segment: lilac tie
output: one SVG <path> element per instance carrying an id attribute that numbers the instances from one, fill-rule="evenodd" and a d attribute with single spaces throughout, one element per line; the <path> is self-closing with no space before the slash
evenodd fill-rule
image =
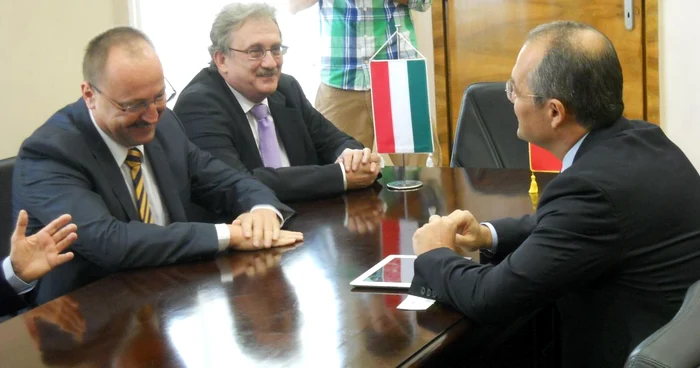
<path id="1" fill-rule="evenodd" d="M 281 167 L 281 157 L 279 144 L 277 138 L 274 124 L 269 114 L 268 106 L 261 104 L 256 104 L 251 110 L 254 117 L 258 121 L 259 147 L 265 167 L 277 168 Z"/>

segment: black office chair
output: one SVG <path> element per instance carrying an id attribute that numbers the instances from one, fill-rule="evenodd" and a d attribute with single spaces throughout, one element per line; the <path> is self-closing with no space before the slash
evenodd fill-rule
<path id="1" fill-rule="evenodd" d="M 12 216 L 12 176 L 15 163 L 15 157 L 0 160 L 0 261 L 10 254 L 10 239 L 14 230 L 14 224 Z"/>
<path id="2" fill-rule="evenodd" d="M 675 368 L 700 367 L 700 340 L 697 335 L 700 330 L 700 281 L 696 281 L 688 290 L 681 307 L 673 319 L 639 344 L 629 356 L 625 365 L 626 368 Z"/>
<path id="3" fill-rule="evenodd" d="M 481 168 L 514 168 L 529 169 L 528 147 L 526 142 L 521 140 L 517 136 L 517 119 L 514 113 L 512 103 L 507 99 L 505 91 L 505 83 L 475 83 L 468 87 L 463 94 L 450 167 Z"/>

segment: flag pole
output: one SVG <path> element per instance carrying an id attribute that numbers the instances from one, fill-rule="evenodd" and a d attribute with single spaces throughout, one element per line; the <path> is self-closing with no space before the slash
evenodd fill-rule
<path id="1" fill-rule="evenodd" d="M 399 180 L 387 183 L 387 188 L 391 190 L 398 191 L 403 191 L 416 190 L 422 187 L 423 183 L 418 180 L 406 180 L 406 162 L 405 158 L 406 154 L 402 152 L 402 164 L 399 170 Z M 395 25 L 396 30 L 394 34 L 397 36 L 397 59 L 401 59 L 401 40 L 404 39 L 400 32 L 400 24 Z M 404 195 L 404 201 L 406 200 L 405 193 Z"/>

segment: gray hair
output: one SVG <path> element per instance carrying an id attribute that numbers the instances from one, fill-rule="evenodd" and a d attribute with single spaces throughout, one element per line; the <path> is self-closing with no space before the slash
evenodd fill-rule
<path id="1" fill-rule="evenodd" d="M 537 105 L 542 106 L 546 98 L 554 98 L 560 100 L 565 107 L 571 111 L 578 123 L 589 130 L 611 125 L 622 116 L 624 108 L 623 95 L 623 76 L 621 66 L 612 42 L 603 33 L 588 25 L 571 21 L 557 21 L 538 26 L 530 32 L 526 42 L 543 39 L 548 45 L 546 53 L 538 66 L 528 75 L 528 85 L 533 93 L 539 97 L 533 99 Z M 594 32 L 596 42 L 582 42 L 585 32 Z"/>
<path id="2" fill-rule="evenodd" d="M 211 57 L 210 68 L 217 69 L 214 60 L 214 53 L 218 51 L 226 54 L 230 53 L 229 46 L 232 40 L 231 37 L 232 32 L 241 28 L 246 21 L 250 19 L 263 20 L 270 20 L 277 24 L 275 15 L 276 9 L 268 4 L 260 3 L 252 3 L 248 4 L 238 3 L 232 3 L 225 6 L 217 15 L 212 25 L 210 36 L 211 44 L 208 48 Z"/>
<path id="3" fill-rule="evenodd" d="M 83 60 L 82 69 L 83 79 L 89 83 L 93 84 L 99 84 L 103 75 L 109 52 L 112 47 L 122 47 L 134 54 L 138 53 L 144 41 L 153 49 L 153 44 L 145 34 L 141 31 L 131 27 L 116 27 L 106 31 L 93 38 L 87 45 Z"/>

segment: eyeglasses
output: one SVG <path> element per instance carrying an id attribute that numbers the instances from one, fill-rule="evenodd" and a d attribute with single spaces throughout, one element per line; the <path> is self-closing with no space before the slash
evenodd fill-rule
<path id="1" fill-rule="evenodd" d="M 508 99 L 511 103 L 515 103 L 515 101 L 518 97 L 527 98 L 542 97 L 538 95 L 518 95 L 515 93 L 513 84 L 512 80 L 509 80 L 506 84 L 506 86 L 505 91 Z"/>
<path id="2" fill-rule="evenodd" d="M 154 101 L 149 101 L 141 102 L 125 105 L 118 102 L 109 97 L 94 85 L 91 83 L 89 84 L 95 91 L 103 96 L 111 103 L 121 111 L 126 113 L 135 114 L 142 114 L 153 104 L 157 107 L 163 107 L 176 96 L 177 92 L 172 86 L 169 81 L 165 78 L 166 86 L 166 90 L 161 94 L 155 97 Z"/>
<path id="3" fill-rule="evenodd" d="M 276 58 L 280 57 L 286 53 L 289 47 L 284 45 L 279 45 L 281 46 L 276 46 L 269 49 L 265 49 L 260 47 L 254 47 L 247 50 L 241 50 L 229 47 L 229 50 L 248 54 L 250 60 L 259 60 L 264 59 L 268 51 L 269 51 L 272 57 Z"/>

